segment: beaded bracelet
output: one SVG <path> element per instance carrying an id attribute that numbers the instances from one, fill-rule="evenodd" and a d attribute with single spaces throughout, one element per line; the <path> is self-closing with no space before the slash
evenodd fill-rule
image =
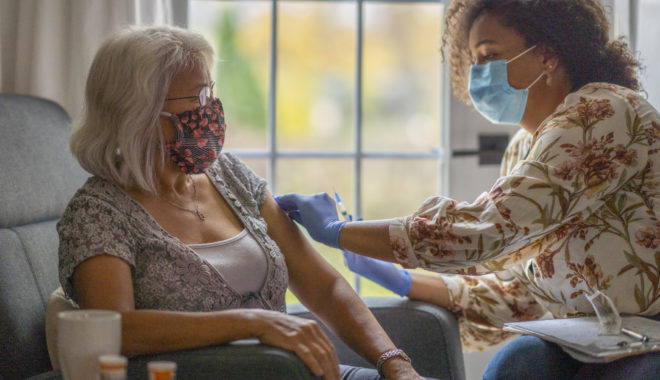
<path id="1" fill-rule="evenodd" d="M 408 355 L 401 349 L 395 349 L 389 350 L 381 354 L 377 362 L 376 367 L 379 375 L 385 378 L 382 368 L 383 364 L 388 360 L 394 357 L 399 357 L 411 363 L 411 361 Z"/>

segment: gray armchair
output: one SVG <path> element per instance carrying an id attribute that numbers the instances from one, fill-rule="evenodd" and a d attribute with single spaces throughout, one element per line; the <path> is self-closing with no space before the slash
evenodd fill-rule
<path id="1" fill-rule="evenodd" d="M 50 295 L 58 286 L 57 261 L 58 237 L 54 226 L 73 193 L 88 176 L 78 165 L 69 153 L 68 144 L 70 119 L 64 110 L 53 102 L 33 97 L 0 93 L 0 162 L 2 166 L 0 182 L 0 380 L 10 380 L 31 377 L 38 379 L 60 379 L 60 374 L 52 370 L 46 346 L 44 322 L 46 306 Z M 422 375 L 442 379 L 464 379 L 462 355 L 456 319 L 444 309 L 423 303 L 396 298 L 366 299 L 371 309 L 395 342 L 411 356 L 414 365 Z M 178 364 L 177 378 L 182 379 L 310 379 L 314 378 L 299 358 L 287 350 L 261 344 L 253 339 L 225 345 L 131 358 L 129 365 L 129 379 L 146 379 L 146 362 L 153 360 L 175 360 Z M 371 366 L 331 334 L 343 364 Z M 301 305 L 293 305 L 289 311 L 305 317 L 314 318 Z"/>

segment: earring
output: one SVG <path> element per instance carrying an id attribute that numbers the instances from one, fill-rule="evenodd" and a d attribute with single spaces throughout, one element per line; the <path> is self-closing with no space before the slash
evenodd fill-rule
<path id="1" fill-rule="evenodd" d="M 552 85 L 552 80 L 551 76 L 547 73 L 546 74 L 546 85 L 549 87 L 553 86 Z M 554 66 L 553 64 L 548 64 L 548 70 L 552 70 Z"/>

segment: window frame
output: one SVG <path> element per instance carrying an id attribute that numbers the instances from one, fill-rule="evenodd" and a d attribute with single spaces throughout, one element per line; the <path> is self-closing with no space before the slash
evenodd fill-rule
<path id="1" fill-rule="evenodd" d="M 438 178 L 436 186 L 438 194 L 448 194 L 449 164 L 449 147 L 451 87 L 447 65 L 441 62 L 438 68 L 440 72 L 439 99 L 439 110 L 440 146 L 426 151 L 373 151 L 363 149 L 363 72 L 364 7 L 366 3 L 418 4 L 429 3 L 436 3 L 446 8 L 451 0 L 262 0 L 271 2 L 270 50 L 269 55 L 270 61 L 269 68 L 267 112 L 267 147 L 263 149 L 247 149 L 233 148 L 232 153 L 242 159 L 267 159 L 267 180 L 273 194 L 277 194 L 277 164 L 280 159 L 350 159 L 354 168 L 353 179 L 354 186 L 352 193 L 354 204 L 351 211 L 356 218 L 362 217 L 362 194 L 363 160 L 368 159 L 383 159 L 406 160 L 426 159 L 434 161 L 438 166 Z M 350 150 L 312 150 L 280 149 L 277 144 L 277 80 L 278 58 L 278 3 L 293 2 L 319 2 L 354 3 L 356 7 L 356 32 L 355 63 L 354 114 L 353 122 L 354 130 L 354 144 Z M 174 10 L 176 24 L 188 27 L 188 9 L 179 8 Z M 356 290 L 360 295 L 360 285 L 359 276 L 355 275 L 354 284 Z M 208 0 L 206 1 L 232 2 L 237 0 Z M 438 30 L 438 38 L 441 34 L 442 30 Z M 187 1 L 186 6 L 191 6 Z"/>

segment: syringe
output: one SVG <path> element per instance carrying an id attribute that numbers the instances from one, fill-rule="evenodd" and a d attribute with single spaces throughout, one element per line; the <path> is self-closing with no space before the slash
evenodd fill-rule
<path id="1" fill-rule="evenodd" d="M 337 192 L 335 191 L 334 193 L 337 205 L 339 209 L 339 210 L 343 217 L 345 221 L 352 221 L 352 215 L 348 214 L 346 209 L 343 204 Z"/>

